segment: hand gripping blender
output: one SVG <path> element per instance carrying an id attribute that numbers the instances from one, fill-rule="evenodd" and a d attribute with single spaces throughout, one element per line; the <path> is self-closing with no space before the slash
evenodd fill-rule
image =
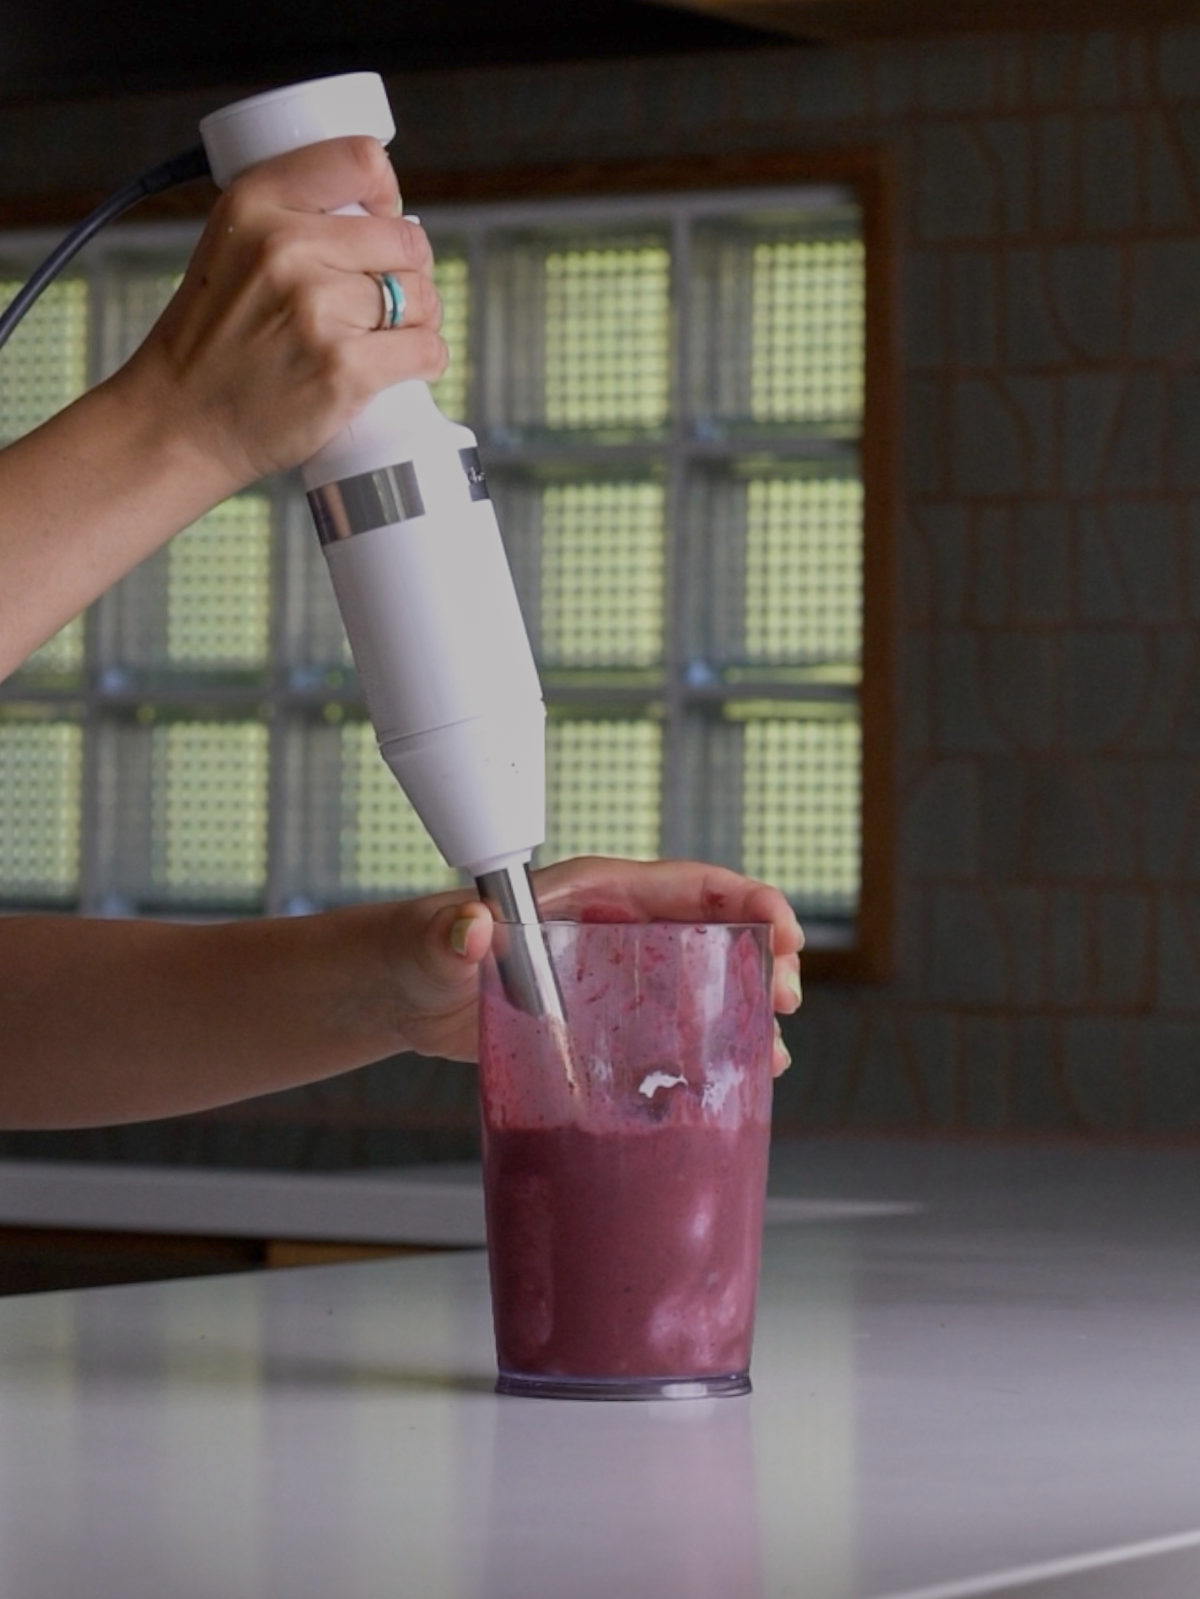
<path id="1" fill-rule="evenodd" d="M 503 925 L 497 929 L 496 952 L 507 993 L 519 1008 L 562 1024 L 562 1002 L 540 932 L 527 863 L 544 836 L 544 702 L 473 432 L 444 418 L 423 381 L 405 381 L 383 392 L 302 467 L 303 480 L 382 755 L 449 864 L 469 873 Z M 204 118 L 199 126 L 215 182 L 222 188 L 257 161 L 328 138 L 367 133 L 386 145 L 396 133 L 384 85 L 376 73 L 352 73 L 294 85 L 242 100 Z"/>

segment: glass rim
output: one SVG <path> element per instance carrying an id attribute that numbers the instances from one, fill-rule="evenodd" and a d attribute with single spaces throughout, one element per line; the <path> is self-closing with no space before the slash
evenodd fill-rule
<path id="1" fill-rule="evenodd" d="M 752 931 L 771 930 L 774 924 L 769 921 L 708 921 L 682 918 L 644 920 L 589 918 L 585 920 L 562 917 L 543 918 L 535 922 L 510 920 L 493 914 L 493 924 L 499 927 L 539 928 L 545 930 L 580 929 L 591 927 L 610 930 L 624 928 L 631 930 L 672 929 L 691 929 L 704 934 L 714 930 L 729 931 Z"/>

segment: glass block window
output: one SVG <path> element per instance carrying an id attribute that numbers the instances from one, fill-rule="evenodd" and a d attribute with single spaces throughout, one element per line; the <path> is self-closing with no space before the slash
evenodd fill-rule
<path id="1" fill-rule="evenodd" d="M 249 493 L 223 503 L 171 542 L 165 553 L 167 561 L 165 655 L 170 665 L 201 667 L 261 667 L 268 662 L 270 643 L 271 587 L 270 502 L 265 496 Z"/>
<path id="2" fill-rule="evenodd" d="M 767 713 L 745 723 L 742 774 L 743 865 L 750 874 L 770 881 L 803 882 L 809 912 L 826 916 L 844 916 L 856 901 L 859 885 L 861 839 L 859 793 L 861 770 L 861 735 L 858 720 L 845 714 L 780 716 Z"/>
<path id="3" fill-rule="evenodd" d="M 862 680 L 864 602 L 865 253 L 861 207 L 849 189 L 824 188 L 771 194 L 644 198 L 635 205 L 524 208 L 509 220 L 494 212 L 474 237 L 492 334 L 482 342 L 474 419 L 488 450 L 489 472 L 552 709 L 548 748 L 548 859 L 580 848 L 715 858 L 783 885 L 823 940 L 851 940 L 861 900 Z"/>
<path id="4" fill-rule="evenodd" d="M 752 300 L 751 411 L 755 420 L 818 423 L 861 417 L 864 398 L 864 332 L 865 250 L 861 238 L 776 239 L 757 243 L 752 251 Z M 798 348 L 806 352 L 802 361 L 795 358 Z"/>
<path id="5" fill-rule="evenodd" d="M 88 368 L 88 296 L 86 283 L 69 277 L 51 285 L 33 306 L 6 344 L 0 367 L 0 442 L 7 442 L 28 432 L 70 402 L 86 387 Z M 21 286 L 24 279 L 8 270 L 0 280 L 0 295 L 6 305 Z"/>
<path id="6" fill-rule="evenodd" d="M 545 424 L 551 428 L 653 427 L 663 425 L 668 415 L 670 376 L 670 253 L 661 243 L 600 243 L 586 237 L 547 250 L 544 259 L 544 356 Z"/>
<path id="7" fill-rule="evenodd" d="M 19 669 L 18 677 L 31 681 L 42 678 L 77 680 L 82 670 L 84 659 L 85 630 L 83 618 L 76 618 L 43 644 Z"/>
<path id="8" fill-rule="evenodd" d="M 438 249 L 434 270 L 435 282 L 442 301 L 443 317 L 441 331 L 450 351 L 450 360 L 446 370 L 431 390 L 439 407 L 451 420 L 465 421 L 471 384 L 470 295 L 471 284 L 467 257 L 453 241 L 444 241 Z"/>
<path id="9" fill-rule="evenodd" d="M 446 866 L 414 809 L 404 797 L 378 752 L 372 727 L 359 720 L 342 728 L 337 766 L 340 780 L 338 881 L 364 896 L 391 891 L 400 883 L 409 891 L 431 891 L 446 886 Z"/>
<path id="10" fill-rule="evenodd" d="M 660 482 L 581 482 L 547 486 L 542 503 L 540 609 L 538 619 L 542 657 L 546 663 L 567 666 L 626 664 L 645 665 L 663 660 L 665 640 L 664 577 L 665 543 L 665 494 Z"/>
<path id="11" fill-rule="evenodd" d="M 265 882 L 267 823 L 267 728 L 259 722 L 186 722 L 155 726 L 150 735 L 150 861 L 153 896 L 167 903 L 258 902 Z"/>
<path id="12" fill-rule="evenodd" d="M 548 700 L 546 861 L 578 852 L 713 858 L 783 885 L 807 921 L 811 944 L 852 945 L 862 900 L 864 569 L 867 266 L 862 203 L 850 185 L 803 185 L 420 208 L 434 242 L 451 362 L 434 395 L 446 414 L 475 428 Z M 0 691 L 0 906 L 47 902 L 93 910 L 212 914 L 294 910 L 443 888 L 454 880 L 377 753 L 298 481 L 285 475 L 215 508 L 49 642 Z M 0 355 L 0 437 L 17 437 L 129 355 L 177 286 L 196 228 L 122 227 L 99 237 Z M 34 237 L 0 240 L 0 289 L 12 293 L 42 252 Z"/>
<path id="13" fill-rule="evenodd" d="M 652 860 L 661 852 L 662 743 L 660 727 L 650 720 L 551 719 L 547 731 L 547 854 L 556 859 L 582 853 L 600 853 Z"/>
<path id="14" fill-rule="evenodd" d="M 857 477 L 820 476 L 755 478 L 746 486 L 745 633 L 747 657 L 761 661 L 853 663 L 859 658 L 862 622 L 862 486 Z"/>
<path id="15" fill-rule="evenodd" d="M 77 721 L 61 717 L 31 719 L 13 708 L 0 707 L 0 791 L 4 796 L 4 826 L 0 830 L 0 878 L 13 896 L 32 904 L 70 902 L 77 894 L 80 850 L 82 731 Z"/>
<path id="16" fill-rule="evenodd" d="M 92 308 L 103 367 L 112 369 L 124 362 L 142 341 L 168 302 L 182 278 L 183 261 L 152 250 L 122 249 L 119 243 L 113 246 L 111 239 L 124 240 L 125 230 L 105 241 L 106 249 L 92 282 Z"/>

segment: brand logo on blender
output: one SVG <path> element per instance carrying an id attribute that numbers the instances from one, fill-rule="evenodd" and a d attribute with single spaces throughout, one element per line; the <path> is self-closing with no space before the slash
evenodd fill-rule
<path id="1" fill-rule="evenodd" d="M 477 448 L 463 448 L 459 453 L 467 481 L 469 493 L 472 500 L 481 500 L 490 498 L 484 469 Z"/>

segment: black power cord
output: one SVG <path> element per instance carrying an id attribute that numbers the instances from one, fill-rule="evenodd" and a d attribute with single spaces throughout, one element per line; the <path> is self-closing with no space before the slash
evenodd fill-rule
<path id="1" fill-rule="evenodd" d="M 0 315 L 0 348 L 4 344 L 34 302 L 73 257 L 101 228 L 150 195 L 209 174 L 209 164 L 203 146 L 195 146 L 150 169 L 103 201 L 97 208 L 73 228 L 36 270 Z"/>

